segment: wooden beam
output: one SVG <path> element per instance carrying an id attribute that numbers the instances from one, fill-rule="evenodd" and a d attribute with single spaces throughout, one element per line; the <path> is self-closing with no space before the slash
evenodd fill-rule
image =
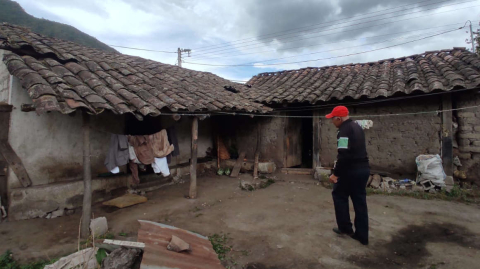
<path id="1" fill-rule="evenodd" d="M 443 111 L 442 114 L 442 159 L 445 172 L 447 176 L 453 176 L 453 145 L 452 114 L 452 97 L 450 93 L 446 94 L 442 94 L 442 110 L 450 110 L 448 111 Z"/>
<path id="2" fill-rule="evenodd" d="M 92 194 L 91 179 L 90 149 L 90 117 L 85 111 L 82 115 L 83 121 L 82 127 L 83 139 L 83 172 L 84 188 L 83 205 L 82 210 L 81 233 L 82 238 L 87 238 L 89 235 L 89 228 L 91 217 Z"/>
<path id="3" fill-rule="evenodd" d="M 256 149 L 254 157 L 254 170 L 253 175 L 254 179 L 257 179 L 258 177 L 258 169 L 259 157 L 261 149 L 261 124 L 259 120 L 257 120 L 257 124 L 256 128 L 257 130 L 257 134 L 256 141 L 257 139 Z"/>
<path id="4" fill-rule="evenodd" d="M 21 111 L 24 112 L 31 112 L 36 110 L 33 104 L 22 104 L 21 107 Z"/>
<path id="5" fill-rule="evenodd" d="M 240 170 L 242 166 L 242 163 L 244 159 L 246 154 L 245 152 L 241 152 L 238 158 L 230 175 L 230 177 L 237 177 L 239 174 Z"/>
<path id="6" fill-rule="evenodd" d="M 6 161 L 10 167 L 16 175 L 20 182 L 23 187 L 28 187 L 33 184 L 32 183 L 30 178 L 21 160 L 17 154 L 15 152 L 7 140 L 0 140 L 0 153 Z"/>
<path id="7" fill-rule="evenodd" d="M 281 171 L 282 173 L 286 174 L 303 175 L 313 175 L 313 169 L 307 168 L 282 168 Z"/>
<path id="8" fill-rule="evenodd" d="M 196 199 L 197 195 L 197 181 L 196 183 L 197 178 L 196 171 L 197 165 L 198 133 L 198 118 L 194 117 L 192 121 L 192 143 L 191 152 L 190 173 L 190 183 L 189 198 L 192 199 Z"/>
<path id="9" fill-rule="evenodd" d="M 0 112 L 11 112 L 13 108 L 13 106 L 12 105 L 0 104 Z"/>
<path id="10" fill-rule="evenodd" d="M 181 118 L 181 116 L 177 114 L 173 114 L 175 115 L 172 115 L 172 117 L 175 121 L 179 121 Z"/>
<path id="11" fill-rule="evenodd" d="M 320 111 L 316 110 L 313 113 L 313 147 L 312 152 L 313 160 L 312 164 L 313 168 L 320 167 L 321 167 L 320 158 L 320 147 L 321 137 L 320 116 Z"/>

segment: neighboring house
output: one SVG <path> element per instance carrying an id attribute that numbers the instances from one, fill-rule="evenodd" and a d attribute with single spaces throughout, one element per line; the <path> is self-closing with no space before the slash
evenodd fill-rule
<path id="1" fill-rule="evenodd" d="M 210 73 L 200 72 L 137 57 L 97 50 L 66 41 L 47 37 L 31 32 L 29 29 L 4 23 L 0 25 L 0 81 L 0 192 L 3 206 L 8 204 L 10 219 L 22 219 L 45 216 L 49 212 L 61 215 L 64 210 L 81 207 L 83 191 L 82 173 L 83 161 L 82 118 L 88 113 L 90 117 L 90 141 L 93 194 L 93 202 L 105 199 L 110 191 L 127 185 L 127 176 L 97 178 L 97 175 L 108 172 L 104 165 L 111 133 L 126 134 L 150 134 L 175 124 L 180 146 L 180 154 L 170 165 L 187 164 L 192 157 L 192 115 L 224 111 L 263 113 L 271 110 L 260 104 L 244 99 L 234 92 L 247 87 L 226 80 Z M 213 148 L 212 120 L 208 118 L 199 122 L 198 157 L 205 157 L 208 148 Z"/>
<path id="2" fill-rule="evenodd" d="M 361 116 L 355 120 L 373 120 L 373 127 L 365 131 L 368 151 L 372 168 L 411 178 L 415 176 L 416 170 L 415 158 L 421 154 L 439 154 L 443 156 L 447 174 L 453 174 L 452 157 L 458 156 L 463 165 L 457 169 L 465 171 L 469 180 L 480 180 L 480 96 L 479 92 L 480 78 L 480 57 L 462 48 L 455 48 L 451 50 L 432 51 L 421 54 L 369 63 L 307 68 L 260 74 L 251 78 L 247 84 L 253 87 L 241 90 L 242 97 L 276 108 L 278 117 L 265 120 L 264 131 L 271 136 L 262 145 L 263 151 L 275 152 L 277 165 L 284 167 L 310 167 L 319 166 L 332 167 L 336 157 L 336 129 L 324 116 L 337 104 L 344 104 L 350 108 L 352 116 Z M 248 139 L 240 135 L 235 142 L 241 145 Z M 308 116 L 304 119 L 296 118 L 283 118 L 283 116 Z M 424 113 L 443 109 L 448 111 L 441 113 Z M 449 110 L 452 106 L 461 110 Z"/>

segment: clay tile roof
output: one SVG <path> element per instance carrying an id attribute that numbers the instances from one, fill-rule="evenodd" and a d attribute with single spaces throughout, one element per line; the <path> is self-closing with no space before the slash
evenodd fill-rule
<path id="1" fill-rule="evenodd" d="M 289 70 L 272 73 L 262 73 L 251 78 L 247 84 L 253 87 L 240 92 L 242 96 L 251 100 L 266 104 L 287 102 L 292 103 L 304 102 L 309 103 L 326 102 L 336 100 L 341 100 L 348 97 L 355 99 L 365 98 L 390 97 L 396 94 L 427 93 L 434 91 L 448 91 L 460 89 L 472 89 L 480 86 L 480 59 L 477 55 L 462 48 L 454 48 L 449 50 L 439 50 L 393 59 L 385 59 L 380 61 L 361 64 L 351 64 L 339 66 L 332 66 L 317 68 L 307 68 L 296 70 Z"/>
<path id="2" fill-rule="evenodd" d="M 26 28 L 5 23 L 0 23 L 0 49 L 6 50 L 3 60 L 11 74 L 17 77 L 32 99 L 37 112 L 58 111 L 69 114 L 79 108 L 87 110 L 94 114 L 98 114 L 106 109 L 118 114 L 132 113 L 139 118 L 147 115 L 156 116 L 164 112 L 196 112 L 239 111 L 263 113 L 272 109 L 246 99 L 227 89 L 234 89 L 238 91 L 248 87 L 242 84 L 234 83 L 210 73 L 191 70 L 138 57 L 116 53 L 112 53 L 83 46 L 72 42 L 44 36 L 35 33 Z"/>

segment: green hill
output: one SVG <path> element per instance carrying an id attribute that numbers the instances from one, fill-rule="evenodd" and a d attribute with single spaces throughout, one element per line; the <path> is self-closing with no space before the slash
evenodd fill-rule
<path id="1" fill-rule="evenodd" d="M 64 24 L 44 19 L 37 18 L 25 12 L 25 10 L 16 2 L 9 0 L 0 0 L 0 22 L 5 22 L 30 28 L 34 32 L 48 36 L 75 42 L 82 45 L 111 52 L 116 52 L 116 50 L 101 42 L 95 38 L 78 30 L 74 27 Z"/>

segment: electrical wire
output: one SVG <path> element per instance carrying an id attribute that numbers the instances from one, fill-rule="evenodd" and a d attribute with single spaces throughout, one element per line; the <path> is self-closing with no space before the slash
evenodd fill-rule
<path id="1" fill-rule="evenodd" d="M 463 27 L 460 28 L 444 32 L 413 40 L 402 43 L 397 44 L 384 47 L 355 53 L 346 54 L 346 55 L 335 56 L 310 60 L 299 61 L 293 62 L 273 63 L 269 64 L 263 64 L 260 66 L 270 66 L 290 64 L 294 64 L 310 62 L 315 62 L 319 61 L 326 60 L 341 58 L 357 55 L 368 53 L 372 52 L 391 48 L 411 43 L 419 41 L 438 36 L 463 29 Z M 207 66 L 231 67 L 246 66 L 250 67 L 259 66 L 254 64 L 244 64 L 228 65 L 216 64 L 212 64 L 193 62 L 185 62 L 184 63 Z"/>
<path id="2" fill-rule="evenodd" d="M 221 56 L 209 57 L 201 56 L 196 60 L 200 59 L 204 60 L 205 59 L 229 58 L 240 57 L 244 57 L 245 55 L 256 54 L 262 54 L 268 52 L 275 52 L 294 49 L 310 47 L 315 47 L 332 44 L 341 43 L 349 41 L 361 40 L 380 37 L 394 35 L 416 32 L 439 28 L 443 28 L 455 25 L 462 25 L 465 23 L 460 23 L 448 24 L 439 26 L 420 29 L 393 33 L 381 35 L 370 36 L 358 38 L 350 39 L 345 39 L 340 41 L 317 44 L 305 46 L 292 47 L 260 51 L 256 52 L 244 53 L 237 55 L 229 55 L 229 53 L 225 53 L 217 54 Z M 479 22 L 477 21 L 471 21 L 474 22 Z"/>
<path id="3" fill-rule="evenodd" d="M 276 34 L 294 31 L 298 31 L 300 29 L 308 28 L 321 25 L 342 21 L 349 20 L 353 18 L 365 16 L 371 14 L 377 13 L 409 6 L 415 6 L 414 8 L 424 7 L 422 6 L 416 6 L 420 3 L 433 1 L 432 0 L 428 0 L 426 1 L 421 1 L 417 3 L 413 4 L 406 5 L 398 7 L 386 9 L 378 11 L 363 14 L 336 20 L 315 24 L 307 26 L 299 27 L 286 30 L 254 37 L 243 39 L 237 40 L 230 42 L 224 43 L 224 45 L 212 45 L 204 47 L 197 48 L 193 50 L 201 51 L 206 50 L 206 48 L 212 49 L 221 47 L 225 46 L 229 46 L 238 42 L 253 39 L 253 41 L 257 41 L 262 37 L 270 37 L 270 38 L 279 36 Z M 424 6 L 432 5 L 441 3 L 449 1 L 447 0 L 429 4 Z M 394 13 L 409 10 L 409 9 L 392 12 Z M 390 14 L 389 12 L 385 14 L 375 15 L 380 16 Z M 372 17 L 367 17 L 358 20 L 366 19 Z M 215 48 L 209 48 L 213 46 Z"/>
<path id="4" fill-rule="evenodd" d="M 418 37 L 422 35 L 413 35 L 415 36 L 402 37 L 398 37 L 385 40 L 381 41 L 364 44 L 359 45 L 355 46 L 339 48 L 335 49 L 320 51 L 304 54 L 290 56 L 279 58 L 274 58 L 274 59 L 258 61 L 246 63 L 244 64 L 252 64 L 268 62 L 272 61 L 298 57 L 323 53 L 328 52 L 330 52 L 342 50 L 355 48 L 360 47 L 369 46 L 383 43 L 399 39 L 404 39 L 414 37 Z M 432 32 L 434 33 L 429 33 L 431 34 L 438 33 L 440 32 Z M 459 29 L 455 29 L 453 30 L 457 30 Z"/>
<path id="5" fill-rule="evenodd" d="M 107 46 L 122 48 L 135 50 L 146 51 L 154 52 L 167 53 L 175 53 L 175 54 L 178 52 L 162 51 L 158 50 L 154 50 L 139 48 L 128 47 L 124 46 L 114 45 L 109 45 Z"/>
<path id="6" fill-rule="evenodd" d="M 334 30 L 347 28 L 364 24 L 390 19 L 407 15 L 410 15 L 416 13 L 423 12 L 449 6 L 458 5 L 470 2 L 476 1 L 478 0 L 468 0 L 470 1 L 466 1 L 459 3 L 452 4 L 434 8 L 421 10 L 412 12 L 408 14 L 402 14 L 380 19 L 357 23 L 356 24 L 343 26 L 329 29 L 324 29 L 329 26 L 318 28 L 315 29 L 323 29 L 325 30 L 317 31 L 315 33 L 330 31 Z M 234 48 L 229 48 L 217 50 L 214 52 L 216 53 L 229 50 L 236 50 L 240 48 L 248 47 L 254 45 L 258 45 L 256 44 L 250 44 L 252 45 L 233 46 L 229 46 Z M 207 52 L 202 52 L 204 53 L 197 54 L 197 56 L 208 54 L 212 54 Z M 298 40 L 297 36 L 291 36 L 293 37 L 289 37 L 286 39 L 297 38 L 297 41 Z M 447 12 L 451 12 L 456 10 L 452 10 L 450 11 L 444 11 Z M 281 40 L 283 41 L 285 39 L 278 39 L 277 37 L 277 40 Z M 444 12 L 438 12 L 440 13 L 436 13 L 434 14 L 439 14 Z M 472 8 L 470 7 L 465 7 L 468 8 Z M 344 22 L 347 23 L 351 23 L 349 22 Z M 412 19 L 414 18 L 410 18 L 408 19 Z M 260 39 L 258 40 L 262 40 L 264 39 Z M 332 26 L 334 25 L 329 25 Z"/>

